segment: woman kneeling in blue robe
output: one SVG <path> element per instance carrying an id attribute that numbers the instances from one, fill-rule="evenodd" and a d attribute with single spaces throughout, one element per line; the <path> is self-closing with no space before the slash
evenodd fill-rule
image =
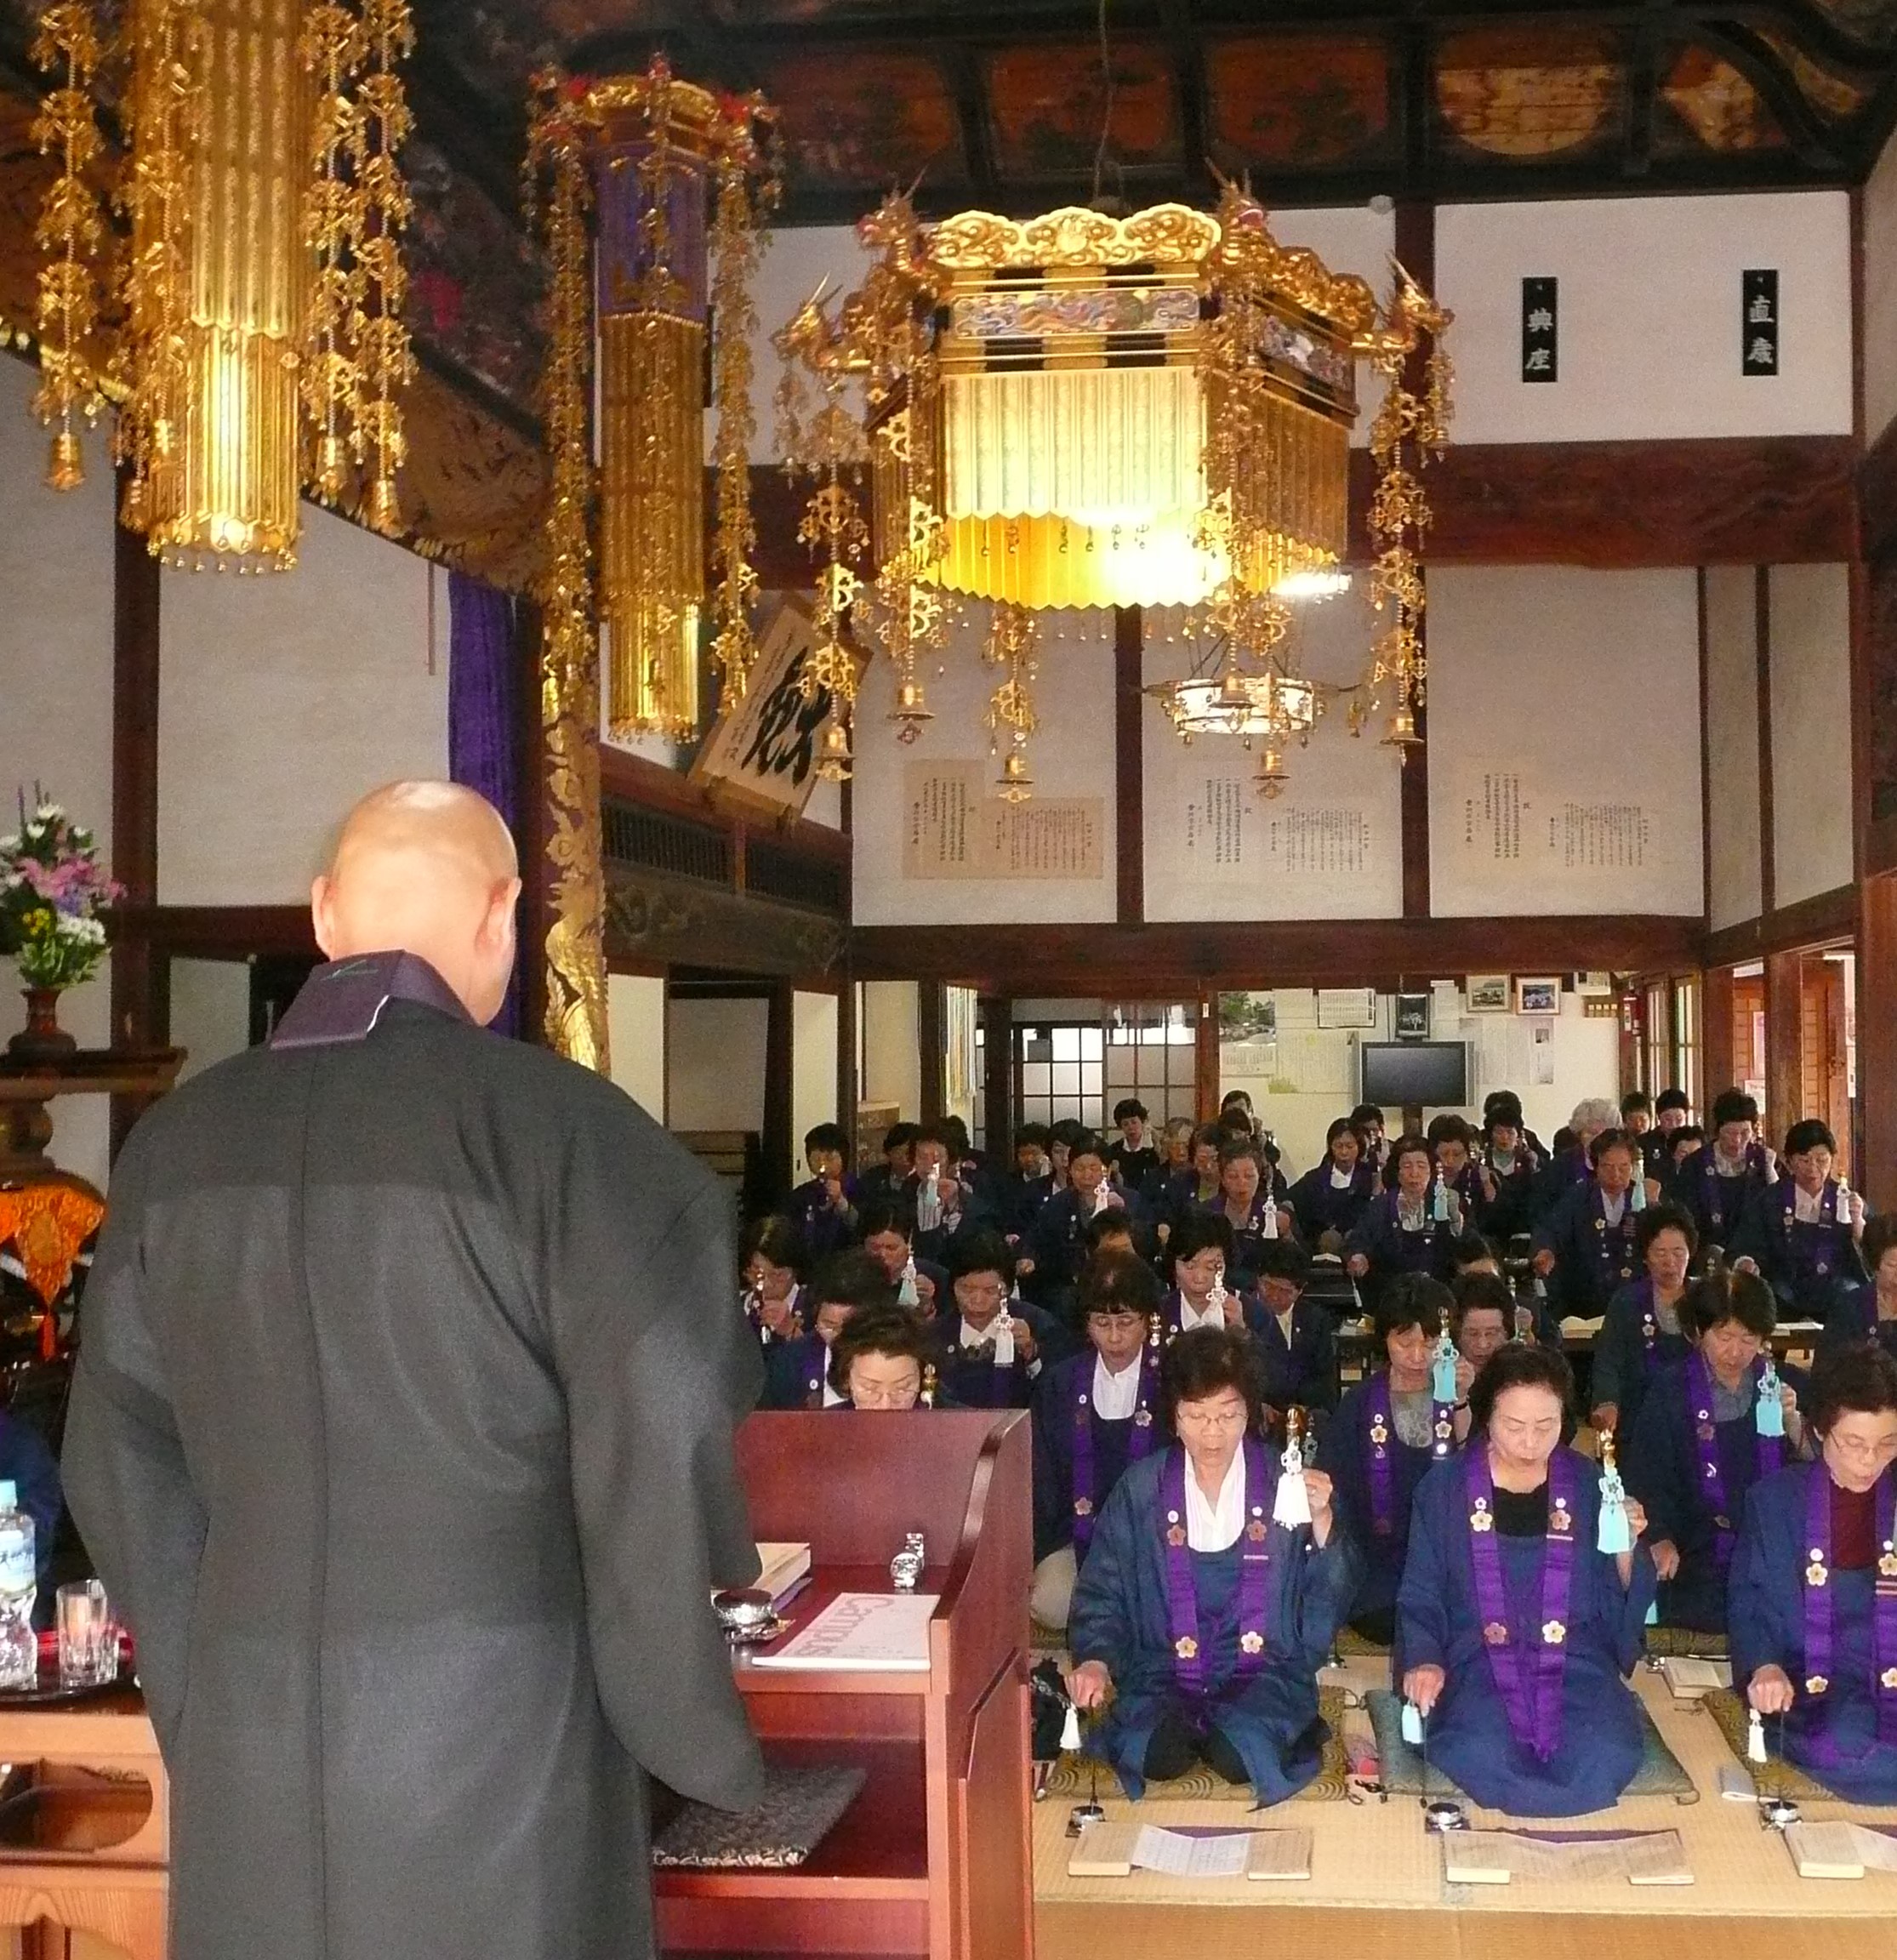
<path id="1" fill-rule="evenodd" d="M 1638 1540 L 1646 1523 L 1637 1501 L 1626 1501 L 1628 1553 L 1598 1550 L 1601 1497 L 1595 1467 L 1564 1444 L 1574 1382 L 1564 1356 L 1536 1347 L 1510 1345 L 1491 1357 L 1471 1388 L 1472 1439 L 1461 1456 L 1429 1473 L 1418 1492 L 1398 1607 L 1405 1698 L 1427 1718 L 1429 1758 L 1478 1805 L 1521 1817 L 1576 1815 L 1612 1806 L 1638 1771 L 1643 1746 L 1638 1703 L 1625 1679 L 1642 1653 L 1643 1618 L 1655 1594 L 1654 1566 Z"/>
<path id="2" fill-rule="evenodd" d="M 1227 1782 L 1249 1782 L 1261 1807 L 1291 1796 L 1318 1774 L 1326 1730 L 1319 1717 L 1316 1678 L 1361 1576 L 1358 1552 L 1334 1519 L 1329 1478 L 1304 1471 L 1309 1524 L 1276 1522 L 1281 1459 L 1261 1438 L 1263 1410 L 1254 1347 L 1243 1334 L 1210 1326 L 1182 1335 L 1165 1351 L 1160 1396 L 1173 1445 L 1128 1467 L 1103 1509 L 1074 1596 L 1068 1640 L 1075 1662 L 1068 1685 L 1079 1708 L 1110 1707 L 1091 1746 L 1114 1766 L 1131 1796 L 1142 1796 L 1147 1779 L 1178 1777 L 1202 1759 Z"/>
<path id="3" fill-rule="evenodd" d="M 1783 1379 L 1770 1365 L 1769 1340 L 1775 1326 L 1775 1301 L 1760 1275 L 1723 1270 L 1696 1283 L 1686 1294 L 1681 1314 L 1695 1341 L 1688 1357 L 1658 1370 L 1649 1386 L 1623 1456 L 1628 1486 L 1647 1510 L 1651 1553 L 1660 1581 L 1659 1619 L 1668 1627 L 1718 1633 L 1728 1627 L 1728 1575 L 1746 1495 L 1757 1482 L 1777 1472 L 1797 1451 L 1803 1436 L 1796 1391 L 1804 1376 L 1788 1368 Z"/>
<path id="4" fill-rule="evenodd" d="M 1782 1752 L 1847 1802 L 1897 1803 L 1897 1359 L 1868 1342 L 1829 1353 L 1818 1363 L 1809 1390 L 1807 1417 L 1820 1449 L 1816 1462 L 1794 1465 L 1755 1485 L 1749 1496 L 1730 1573 L 1731 1648 L 1735 1673 L 1754 1711 L 1782 1718 Z"/>

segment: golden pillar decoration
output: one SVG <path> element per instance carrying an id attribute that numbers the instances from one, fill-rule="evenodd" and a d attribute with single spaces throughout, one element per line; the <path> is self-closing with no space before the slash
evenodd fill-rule
<path id="1" fill-rule="evenodd" d="M 550 269 L 550 346 L 543 407 L 553 466 L 546 561 L 538 594 L 543 607 L 542 699 L 553 918 L 547 937 L 545 1039 L 558 1052 L 604 1074 L 609 1069 L 599 743 L 601 711 L 598 647 L 593 618 L 590 422 L 593 337 L 589 291 L 590 191 L 584 150 L 587 118 L 555 75 L 536 78 L 542 101 L 530 138 L 527 188 L 530 213 L 538 217 Z"/>
<path id="2" fill-rule="evenodd" d="M 596 168 L 600 436 L 600 610 L 612 642 L 608 719 L 617 738 L 650 733 L 689 741 L 699 729 L 698 630 L 706 597 L 704 385 L 714 246 L 721 301 L 715 378 L 720 410 L 717 655 L 728 682 L 740 695 L 756 649 L 749 634 L 751 523 L 749 503 L 749 282 L 756 254 L 756 219 L 774 196 L 759 142 L 761 105 L 723 97 L 676 78 L 661 59 L 642 74 L 592 84 L 584 100 L 600 136 L 590 152 Z"/>

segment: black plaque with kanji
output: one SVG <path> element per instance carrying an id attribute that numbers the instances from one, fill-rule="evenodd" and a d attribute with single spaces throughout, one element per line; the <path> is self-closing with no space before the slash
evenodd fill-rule
<path id="1" fill-rule="evenodd" d="M 1554 383 L 1558 378 L 1558 281 L 1552 276 L 1528 276 L 1522 280 L 1522 380 L 1525 383 Z"/>
<path id="2" fill-rule="evenodd" d="M 1779 372 L 1780 321 L 1780 276 L 1776 269 L 1752 269 L 1742 272 L 1741 373 L 1745 376 L 1775 376 Z"/>

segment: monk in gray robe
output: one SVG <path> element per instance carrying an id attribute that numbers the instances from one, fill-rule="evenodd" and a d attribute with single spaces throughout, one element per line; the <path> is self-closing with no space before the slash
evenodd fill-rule
<path id="1" fill-rule="evenodd" d="M 632 1960 L 652 1952 L 647 1777 L 730 1809 L 760 1800 L 762 1773 L 707 1595 L 757 1573 L 732 1435 L 760 1388 L 761 1362 L 734 1300 L 726 1201 L 711 1177 L 609 1082 L 546 1052 L 485 1033 L 509 982 L 518 886 L 511 840 L 492 808 L 466 791 L 425 783 L 379 791 L 352 813 L 313 901 L 326 955 L 272 1044 L 206 1071 L 145 1116 L 119 1159 L 88 1301 L 64 1466 L 73 1513 L 138 1645 L 140 1673 L 172 1781 L 174 1960 Z"/>

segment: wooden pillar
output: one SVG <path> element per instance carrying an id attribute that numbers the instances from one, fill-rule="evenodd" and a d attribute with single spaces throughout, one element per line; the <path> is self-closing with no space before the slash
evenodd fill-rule
<path id="1" fill-rule="evenodd" d="M 545 1044 L 546 977 L 544 949 L 551 917 L 552 872 L 544 850 L 547 834 L 547 755 L 543 722 L 542 674 L 543 615 L 538 602 L 522 598 L 516 607 L 516 752 L 517 809 L 516 844 L 523 880 L 516 923 L 521 1038 L 538 1046 Z"/>
<path id="2" fill-rule="evenodd" d="M 836 1068 L 837 1120 L 852 1142 L 852 1170 L 861 1168 L 853 1163 L 857 1108 L 861 1098 L 857 1076 L 858 1034 L 857 1018 L 858 989 L 847 960 L 843 966 L 839 996 Z"/>
<path id="3" fill-rule="evenodd" d="M 1202 984 L 1197 1006 L 1194 1076 L 1196 1121 L 1201 1125 L 1213 1120 L 1217 1114 L 1221 1093 L 1218 1006 L 1218 991 L 1211 983 Z"/>
<path id="4" fill-rule="evenodd" d="M 1707 970 L 1703 978 L 1701 1008 L 1701 1080 L 1700 1088 L 1701 1120 L 1708 1117 L 1712 1102 L 1721 1091 L 1735 1083 L 1740 1072 L 1734 1042 L 1734 974 L 1731 966 Z"/>
<path id="5" fill-rule="evenodd" d="M 762 1171 L 766 1201 L 774 1209 L 783 1202 L 794 1186 L 794 1151 L 795 989 L 792 982 L 784 978 L 773 983 L 768 998 L 761 1143 Z"/>
<path id="6" fill-rule="evenodd" d="M 1875 1209 L 1886 1211 L 1897 1206 L 1897 871 L 1867 879 L 1863 885 L 1858 953 L 1857 1076 L 1863 1145 L 1856 1180 Z"/>
<path id="7" fill-rule="evenodd" d="M 978 1005 L 983 1031 L 983 1122 L 985 1153 L 995 1165 L 1004 1169 L 1011 1165 L 1015 1113 L 1011 1000 L 1005 997 L 984 996 Z"/>
<path id="8" fill-rule="evenodd" d="M 125 888 L 125 905 L 147 916 L 131 933 L 114 934 L 111 977 L 111 1046 L 134 1050 L 165 1047 L 169 1043 L 168 960 L 152 943 L 148 914 L 157 903 L 157 826 L 161 568 L 142 537 L 115 524 L 111 865 L 113 877 Z M 111 1151 L 114 1159 L 145 1102 L 115 1096 L 111 1105 Z"/>
<path id="9" fill-rule="evenodd" d="M 1765 960 L 1765 991 L 1767 1089 L 1764 1115 L 1767 1137 L 1775 1149 L 1781 1146 L 1786 1128 L 1802 1114 L 1803 1088 L 1802 1052 L 1803 955 L 1792 952 L 1772 954 Z"/>
<path id="10" fill-rule="evenodd" d="M 1419 744 L 1403 751 L 1399 796 L 1403 916 L 1407 920 L 1429 919 L 1432 908 L 1429 822 L 1429 765 L 1427 696 L 1413 704 Z M 1407 200 L 1399 204 L 1394 215 L 1394 253 L 1405 269 L 1428 291 L 1435 288 L 1436 214 L 1433 202 Z M 1411 391 L 1425 392 L 1424 356 L 1419 349 L 1404 379 Z M 1426 612 L 1419 629 L 1427 658 L 1427 619 Z"/>
<path id="11" fill-rule="evenodd" d="M 1121 926 L 1144 925 L 1143 783 L 1143 618 L 1139 607 L 1118 607 L 1114 612 L 1117 921 Z"/>
<path id="12" fill-rule="evenodd" d="M 939 1122 L 943 1116 L 946 1034 L 946 985 L 943 982 L 926 980 L 917 985 L 917 1029 L 919 1056 L 919 1120 L 925 1125 Z"/>

